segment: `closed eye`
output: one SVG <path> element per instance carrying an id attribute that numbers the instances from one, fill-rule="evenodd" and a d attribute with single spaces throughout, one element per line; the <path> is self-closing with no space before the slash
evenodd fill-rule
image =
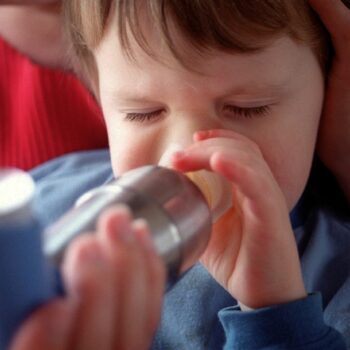
<path id="1" fill-rule="evenodd" d="M 255 107 L 242 107 L 231 105 L 225 105 L 224 110 L 237 116 L 246 118 L 261 117 L 267 115 L 271 108 L 267 105 Z M 164 110 L 162 109 L 142 113 L 138 112 L 131 112 L 126 114 L 125 120 L 133 122 L 152 122 L 160 118 Z"/>
<path id="2" fill-rule="evenodd" d="M 126 114 L 125 116 L 125 120 L 133 122 L 140 122 L 153 121 L 161 117 L 161 113 L 165 110 L 160 109 L 162 110 L 157 110 L 149 112 L 139 113 L 141 112 L 131 112 Z"/>
<path id="3" fill-rule="evenodd" d="M 232 105 L 224 105 L 224 110 L 229 112 L 240 117 L 250 118 L 255 117 L 261 117 L 267 115 L 271 108 L 267 105 L 254 107 L 240 107 Z"/>

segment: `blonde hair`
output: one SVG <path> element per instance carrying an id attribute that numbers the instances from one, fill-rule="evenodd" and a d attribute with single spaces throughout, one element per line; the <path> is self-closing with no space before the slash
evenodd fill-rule
<path id="1" fill-rule="evenodd" d="M 130 43 L 130 34 L 145 52 L 152 56 L 157 56 L 148 45 L 141 24 L 140 5 L 144 16 L 144 9 L 166 44 L 176 58 L 182 63 L 186 65 L 184 58 L 177 49 L 176 42 L 169 27 L 170 19 L 191 46 L 199 52 L 203 52 L 208 49 L 216 49 L 232 52 L 253 52 L 261 49 L 273 39 L 285 35 L 310 46 L 314 52 L 323 70 L 326 70 L 330 53 L 329 38 L 321 22 L 309 5 L 307 0 L 64 0 L 64 13 L 65 27 L 77 62 L 83 75 L 88 77 L 97 92 L 98 84 L 98 74 L 93 52 L 102 39 L 107 22 L 111 12 L 116 13 L 119 37 L 122 47 L 129 56 L 133 56 Z"/>

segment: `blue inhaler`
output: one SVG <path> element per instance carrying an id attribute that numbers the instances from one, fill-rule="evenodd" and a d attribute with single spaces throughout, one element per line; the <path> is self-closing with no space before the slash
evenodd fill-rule
<path id="1" fill-rule="evenodd" d="M 0 288 L 0 349 L 7 349 L 12 337 L 22 321 L 38 306 L 53 298 L 56 294 L 52 277 L 42 251 L 41 231 L 38 223 L 31 213 L 31 202 L 34 191 L 34 182 L 28 174 L 20 170 L 8 168 L 0 170 L 0 275 L 1 279 Z"/>

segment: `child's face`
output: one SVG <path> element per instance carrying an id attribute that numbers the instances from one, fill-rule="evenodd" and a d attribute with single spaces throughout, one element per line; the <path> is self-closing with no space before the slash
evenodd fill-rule
<path id="1" fill-rule="evenodd" d="M 157 164 L 166 147 L 172 143 L 187 145 L 191 143 L 193 132 L 205 129 L 231 129 L 246 136 L 257 144 L 281 188 L 285 196 L 290 209 L 294 206 L 304 188 L 312 161 L 323 97 L 323 78 L 321 70 L 314 55 L 309 47 L 299 45 L 287 37 L 280 38 L 260 53 L 248 54 L 231 54 L 215 51 L 211 55 L 193 56 L 193 68 L 202 74 L 187 70 L 177 63 L 168 51 L 159 47 L 156 53 L 168 64 L 162 64 L 146 55 L 137 45 L 133 43 L 137 62 L 133 61 L 123 54 L 118 42 L 116 32 L 110 27 L 95 53 L 99 72 L 100 92 L 101 102 L 109 134 L 112 161 L 114 172 L 120 174 L 135 167 L 147 164 Z M 152 38 L 151 44 L 157 49 L 157 38 Z"/>

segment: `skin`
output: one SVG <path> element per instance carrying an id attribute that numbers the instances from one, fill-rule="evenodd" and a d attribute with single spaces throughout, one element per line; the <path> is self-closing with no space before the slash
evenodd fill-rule
<path id="1" fill-rule="evenodd" d="M 69 62 L 67 52 L 67 48 L 62 31 L 62 23 L 60 10 L 61 2 L 49 0 L 25 0 L 20 0 L 16 1 L 10 0 L 0 1 L 0 36 L 3 38 L 21 53 L 27 56 L 37 64 L 54 68 L 60 68 L 69 69 Z"/>
<path id="2" fill-rule="evenodd" d="M 185 170 L 192 168 L 208 167 L 224 174 L 234 183 L 234 195 L 238 204 L 235 211 L 229 214 L 233 221 L 222 219 L 222 225 L 226 224 L 229 229 L 227 236 L 218 227 L 214 235 L 217 239 L 212 241 L 206 253 L 203 257 L 204 263 L 212 266 L 213 274 L 226 285 L 230 288 L 230 281 L 236 280 L 231 286 L 238 282 L 243 282 L 242 290 L 231 290 L 239 296 L 245 295 L 245 303 L 251 306 L 248 301 L 250 293 L 244 294 L 250 290 L 254 295 L 254 290 L 248 286 L 269 285 L 276 283 L 279 296 L 285 289 L 289 290 L 290 286 L 284 288 L 279 281 L 288 282 L 284 277 L 290 275 L 285 265 L 291 263 L 293 275 L 297 275 L 299 281 L 299 264 L 296 257 L 292 234 L 287 217 L 287 213 L 299 196 L 307 172 L 309 155 L 305 156 L 305 174 L 298 173 L 299 185 L 293 189 L 287 186 L 288 181 L 283 181 L 284 176 L 277 175 L 278 162 L 274 165 L 269 161 L 265 161 L 265 154 L 256 144 L 259 140 L 251 139 L 255 136 L 253 132 L 260 122 L 269 123 L 266 119 L 274 119 L 265 116 L 257 120 L 245 121 L 235 120 L 234 130 L 216 131 L 197 133 L 192 142 L 191 131 L 195 131 L 197 127 L 207 130 L 218 127 L 205 118 L 207 125 L 198 125 L 200 116 L 207 116 L 208 109 L 198 105 L 197 109 L 179 111 L 177 125 L 181 125 L 181 114 L 192 116 L 183 127 L 183 129 L 168 130 L 169 138 L 180 138 L 188 141 L 188 149 L 182 154 L 174 155 L 173 166 Z M 139 266 L 131 259 L 127 259 L 130 255 L 123 255 L 125 259 L 121 264 L 109 264 L 109 268 L 95 270 L 86 260 L 80 258 L 84 253 L 87 243 L 93 252 L 96 250 L 105 254 L 113 252 L 109 247 L 112 242 L 107 239 L 122 224 L 118 220 L 126 221 L 132 226 L 132 218 L 120 207 L 102 217 L 108 222 L 114 222 L 114 225 L 100 225 L 96 236 L 90 237 L 89 243 L 82 238 L 69 248 L 65 265 L 64 276 L 69 287 L 67 299 L 56 301 L 42 308 L 25 323 L 15 338 L 13 349 L 37 349 L 40 343 L 40 348 L 53 349 L 63 349 L 78 348 L 73 344 L 84 344 L 86 340 L 78 338 L 77 333 L 81 338 L 88 337 L 91 348 L 108 349 L 113 348 L 116 341 L 129 345 L 131 349 L 135 348 L 135 329 L 131 333 L 121 334 L 103 333 L 103 338 L 98 339 L 97 334 L 84 332 L 84 328 L 91 330 L 89 323 L 95 321 L 87 319 L 82 325 L 72 322 L 77 314 L 88 313 L 85 309 L 93 309 L 98 303 L 97 299 L 102 299 L 106 296 L 98 286 L 102 278 L 107 288 L 108 281 L 115 281 L 109 274 L 110 267 L 113 271 L 112 275 L 119 274 L 119 269 L 128 268 L 137 273 Z M 330 108 L 325 110 L 321 125 L 326 131 L 327 122 L 333 125 L 331 134 L 324 134 L 324 140 L 318 143 L 318 150 L 321 154 L 327 147 L 320 146 L 329 142 L 329 146 L 338 148 L 348 140 L 349 132 L 342 132 L 343 125 L 348 125 L 349 114 L 337 114 L 337 107 L 347 108 L 346 104 L 350 99 L 344 99 L 343 86 L 349 86 L 350 82 L 347 78 L 339 85 L 339 80 L 330 75 L 330 81 L 335 82 L 327 85 L 326 106 L 331 101 L 334 109 Z M 341 39 L 350 29 L 349 21 L 338 21 L 342 16 L 349 13 L 341 4 L 340 0 L 310 0 L 310 2 L 320 14 L 331 33 L 333 39 L 339 38 L 335 47 L 337 51 L 334 69 L 344 72 L 348 66 L 349 54 L 347 41 Z M 161 288 L 162 282 L 158 278 L 161 265 L 158 260 L 159 265 L 154 272 L 153 279 L 155 284 L 143 286 L 153 291 L 147 295 L 148 300 L 139 295 L 140 300 L 144 303 L 153 305 L 144 314 L 147 325 L 150 313 L 159 317 L 159 312 L 161 300 L 161 293 L 155 294 Z M 124 313 L 128 313 L 131 318 L 133 314 L 132 303 L 126 308 L 122 309 L 117 305 L 125 305 L 126 300 L 105 298 L 105 303 L 110 307 L 105 309 L 119 310 L 118 319 L 123 320 Z M 149 158 L 143 161 L 152 163 L 157 161 L 167 142 L 160 139 L 152 143 L 157 154 L 148 154 Z M 81 283 L 71 283 L 81 271 L 85 271 L 86 285 L 90 285 L 94 292 L 95 298 L 88 298 L 89 288 L 80 288 Z M 115 160 L 116 171 L 125 171 L 130 167 L 142 164 L 141 160 L 130 157 L 120 164 L 119 169 Z M 304 108 L 295 110 L 294 116 L 301 122 L 303 127 L 296 133 L 291 133 L 295 137 L 299 136 L 299 131 L 305 130 L 305 121 L 309 123 L 311 119 L 301 117 L 306 112 Z M 209 260 L 214 256 L 219 257 L 220 265 L 225 263 L 229 270 L 234 272 L 235 277 L 217 267 Z M 137 343 L 138 349 L 147 349 L 152 335 L 152 331 L 145 335 L 143 344 Z M 130 290 L 133 286 L 122 283 L 117 288 L 114 284 L 115 293 L 121 293 Z M 226 239 L 221 246 L 230 245 L 223 255 L 216 254 L 220 249 L 215 250 L 222 238 Z M 271 227 L 266 231 L 260 232 L 264 224 L 274 210 L 276 210 L 271 219 Z M 105 317 L 99 320 L 108 330 L 111 317 L 106 310 Z M 291 299 L 302 296 L 305 292 L 297 282 L 299 289 L 293 296 L 282 296 Z M 131 126 L 136 129 L 141 127 L 146 136 L 150 133 L 150 127 L 142 123 L 141 126 Z M 269 253 L 265 252 L 264 257 L 259 252 L 259 244 L 264 244 L 269 249 Z M 291 146 L 291 152 L 288 156 L 292 165 L 295 160 L 290 158 L 300 140 L 298 138 L 296 144 Z M 254 266 L 249 266 L 248 256 L 252 252 L 259 254 L 250 258 L 255 262 Z M 310 126 L 310 143 L 314 142 L 314 130 Z M 127 246 L 129 252 L 138 248 L 138 244 Z M 173 92 L 175 96 L 179 96 L 181 90 L 178 86 Z M 126 82 L 131 83 L 139 80 L 139 75 L 135 81 L 128 76 Z M 124 81 L 117 76 L 110 85 L 112 90 L 114 81 Z M 133 92 L 137 86 L 142 91 L 142 84 L 133 85 Z M 245 166 L 245 159 L 248 163 L 253 160 L 253 166 Z M 114 319 L 114 329 L 118 329 L 119 323 Z M 167 92 L 157 88 L 155 92 L 158 96 L 160 92 Z M 236 156 L 232 156 L 234 149 L 240 150 Z M 281 112 L 277 114 L 286 118 L 287 114 Z M 284 135 L 283 142 L 289 140 L 288 135 Z M 181 89 L 185 86 L 188 90 L 190 85 L 181 84 Z M 265 269 L 272 269 L 265 277 Z M 244 127 L 246 123 L 252 124 L 251 128 Z M 138 138 L 133 136 L 133 141 L 140 140 L 140 134 Z M 229 261 L 228 256 L 234 256 L 233 261 Z M 114 66 L 115 61 L 111 61 L 110 69 Z M 281 218 L 280 222 L 275 222 L 277 216 Z M 250 274 L 249 283 L 244 280 Z M 193 89 L 190 100 L 197 90 Z M 265 267 L 261 269 L 256 268 L 260 264 Z M 335 167 L 339 169 L 339 161 L 332 164 L 337 163 Z M 283 249 L 278 257 L 278 249 Z M 311 84 L 309 79 L 304 85 Z M 249 215 L 242 216 L 243 211 Z M 118 133 L 117 129 L 110 133 Z M 116 125 L 111 119 L 110 124 Z M 229 147 L 222 145 L 227 142 Z M 146 266 L 151 264 L 148 259 Z M 140 315 L 136 312 L 135 319 Z M 131 66 L 131 72 L 136 68 Z M 332 118 L 333 112 L 337 116 Z M 331 137 L 332 133 L 338 137 Z M 313 62 L 312 67 L 317 68 Z M 163 83 L 162 79 L 156 81 Z M 231 230 L 236 230 L 234 235 Z M 269 292 L 274 292 L 272 287 Z M 224 152 L 228 148 L 230 152 Z M 104 108 L 108 109 L 106 103 Z M 242 218 L 250 219 L 244 221 Z M 150 254 L 149 258 L 155 255 Z M 257 172 L 262 175 L 257 176 Z M 240 211 L 238 205 L 242 207 Z M 303 156 L 304 148 L 301 153 Z"/>

